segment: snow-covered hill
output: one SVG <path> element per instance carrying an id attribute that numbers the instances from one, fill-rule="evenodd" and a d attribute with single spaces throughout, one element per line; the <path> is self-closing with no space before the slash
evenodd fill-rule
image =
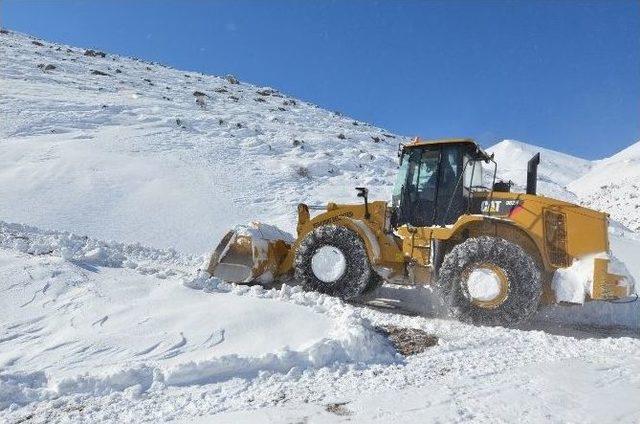
<path id="1" fill-rule="evenodd" d="M 439 318 L 430 308 L 427 289 L 385 287 L 392 299 L 405 299 L 415 317 L 377 311 L 284 285 L 280 290 L 237 286 L 205 279 L 195 271 L 222 234 L 233 225 L 256 219 L 293 230 L 296 202 L 355 201 L 353 186 L 368 185 L 374 197 L 387 198 L 396 170 L 396 147 L 407 139 L 272 90 L 238 82 L 235 78 L 208 76 L 100 52 L 59 45 L 6 31 L 0 33 L 0 268 L 0 422 L 197 422 L 332 422 L 341 419 L 363 422 L 496 422 L 533 421 L 634 422 L 639 418 L 640 374 L 637 304 L 592 303 L 583 307 L 544 309 L 523 329 L 473 327 Z M 614 169 L 625 167 L 625 177 L 637 182 L 637 145 L 614 157 L 594 163 L 514 141 L 505 141 L 489 149 L 497 155 L 500 176 L 524 186 L 527 159 L 541 150 L 540 193 L 597 205 L 617 190 L 597 188 Z M 438 344 L 421 354 L 405 357 L 395 352 L 375 327 L 385 325 L 416 328 L 438 336 Z M 640 282 L 640 243 L 632 233 L 612 237 L 612 248 Z M 638 216 L 630 203 L 616 218 L 625 223 Z"/>
<path id="2" fill-rule="evenodd" d="M 256 87 L 236 80 L 170 69 L 157 64 L 53 44 L 10 33 L 0 35 L 1 74 L 0 83 L 2 119 L 0 123 L 0 216 L 6 220 L 29 223 L 40 227 L 71 230 L 102 238 L 177 248 L 196 253 L 208 251 L 229 226 L 255 219 L 271 222 L 290 230 L 294 228 L 296 204 L 302 201 L 325 203 L 326 199 L 354 200 L 354 186 L 369 185 L 373 195 L 385 195 L 396 166 L 394 153 L 401 139 L 380 129 L 319 108 L 266 87 Z"/>

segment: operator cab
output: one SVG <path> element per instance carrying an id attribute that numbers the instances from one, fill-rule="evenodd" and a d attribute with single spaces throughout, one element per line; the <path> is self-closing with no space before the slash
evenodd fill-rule
<path id="1" fill-rule="evenodd" d="M 471 193 L 480 190 L 490 192 L 490 188 L 483 185 L 483 164 L 492 161 L 492 157 L 485 152 L 471 139 L 451 139 L 427 141 L 416 138 L 410 143 L 400 147 L 400 166 L 392 197 L 392 225 L 396 228 L 406 223 L 417 227 L 449 225 L 453 223 L 463 214 L 468 212 L 472 204 Z"/>

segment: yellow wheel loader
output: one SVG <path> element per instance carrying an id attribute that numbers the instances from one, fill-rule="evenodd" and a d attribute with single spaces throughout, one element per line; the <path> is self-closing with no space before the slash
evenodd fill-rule
<path id="1" fill-rule="evenodd" d="M 538 154 L 528 162 L 526 193 L 511 193 L 511 182 L 496 181 L 497 163 L 471 139 L 422 140 L 417 138 L 399 148 L 400 167 L 391 201 L 369 201 L 367 188 L 357 187 L 360 204 L 328 203 L 322 212 L 312 217 L 308 205 L 298 204 L 297 236 L 295 240 L 273 227 L 255 223 L 227 233 L 212 255 L 207 271 L 214 277 L 237 283 L 268 282 L 275 278 L 292 277 L 307 290 L 313 290 L 353 300 L 384 282 L 398 284 L 434 285 L 453 316 L 461 320 L 478 324 L 500 325 L 511 324 L 527 318 L 542 304 L 561 303 L 564 299 L 559 295 L 553 274 L 573 267 L 579 262 L 588 275 L 583 284 L 583 300 L 620 299 L 633 294 L 633 279 L 609 272 L 608 214 L 536 194 Z M 484 185 L 487 174 L 492 175 L 491 185 Z"/>

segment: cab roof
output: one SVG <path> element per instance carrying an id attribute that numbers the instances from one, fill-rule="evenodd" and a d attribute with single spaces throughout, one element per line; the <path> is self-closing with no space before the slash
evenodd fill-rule
<path id="1" fill-rule="evenodd" d="M 473 139 L 469 138 L 456 138 L 434 139 L 426 140 L 428 139 L 422 139 L 418 137 L 414 137 L 409 143 L 402 146 L 403 149 L 419 148 L 419 147 L 440 145 L 445 144 L 464 144 L 471 145 L 474 149 L 476 153 L 482 160 L 489 161 L 493 159 L 493 155 L 490 155 L 483 150 Z"/>

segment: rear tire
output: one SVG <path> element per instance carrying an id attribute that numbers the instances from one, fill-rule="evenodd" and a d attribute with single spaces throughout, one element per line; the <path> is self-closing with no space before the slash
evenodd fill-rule
<path id="1" fill-rule="evenodd" d="M 325 225 L 315 229 L 307 235 L 299 245 L 295 258 L 295 279 L 302 285 L 305 290 L 316 291 L 338 297 L 346 300 L 355 298 L 363 294 L 369 288 L 372 281 L 377 275 L 371 268 L 368 256 L 362 239 L 354 232 L 346 227 L 334 225 Z M 317 264 L 322 262 L 320 256 L 326 252 L 334 257 L 328 257 L 324 267 Z"/>
<path id="2" fill-rule="evenodd" d="M 501 238 L 482 236 L 477 238 L 471 238 L 455 246 L 445 257 L 438 274 L 437 285 L 443 300 L 453 317 L 465 322 L 482 325 L 511 325 L 528 318 L 537 310 L 542 293 L 542 279 L 540 269 L 532 257 L 519 246 Z M 495 281 L 497 288 L 492 294 L 490 290 L 472 295 L 476 281 L 491 282 Z M 480 280 L 474 280 L 473 275 L 481 275 Z M 488 276 L 488 280 L 482 280 Z"/>

